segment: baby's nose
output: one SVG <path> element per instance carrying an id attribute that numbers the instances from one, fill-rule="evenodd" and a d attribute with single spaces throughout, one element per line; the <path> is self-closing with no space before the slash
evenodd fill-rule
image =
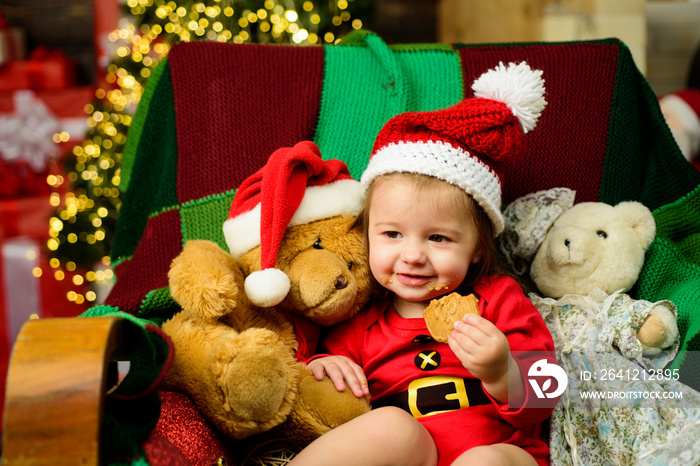
<path id="1" fill-rule="evenodd" d="M 402 260 L 408 263 L 420 263 L 425 261 L 425 254 L 422 247 L 418 245 L 414 244 L 407 244 L 404 248 L 402 252 Z"/>

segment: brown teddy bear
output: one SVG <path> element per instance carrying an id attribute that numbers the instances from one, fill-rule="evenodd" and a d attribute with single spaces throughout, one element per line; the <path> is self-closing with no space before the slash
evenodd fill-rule
<path id="1" fill-rule="evenodd" d="M 352 226 L 364 200 L 358 182 L 350 177 L 346 165 L 338 160 L 323 161 L 315 144 L 303 141 L 291 148 L 283 148 L 273 153 L 265 167 L 243 183 L 234 198 L 228 220 L 224 224 L 224 235 L 231 254 L 224 251 L 215 243 L 203 240 L 189 241 L 172 264 L 169 274 L 171 294 L 183 309 L 162 326 L 175 345 L 173 364 L 163 388 L 188 392 L 206 417 L 228 436 L 238 439 L 270 431 L 303 445 L 336 426 L 369 410 L 368 400 L 354 397 L 350 391 L 338 392 L 329 379 L 317 381 L 303 362 L 314 353 L 322 328 L 354 315 L 366 304 L 371 289 L 363 234 Z"/>

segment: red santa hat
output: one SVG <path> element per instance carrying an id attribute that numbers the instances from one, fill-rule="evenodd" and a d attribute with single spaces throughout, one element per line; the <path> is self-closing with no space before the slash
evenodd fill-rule
<path id="1" fill-rule="evenodd" d="M 501 162 L 519 157 L 524 150 L 524 134 L 534 128 L 546 102 L 544 98 L 544 83 L 541 70 L 532 70 L 525 62 L 506 66 L 501 63 L 494 69 L 487 71 L 473 83 L 474 97 L 463 101 L 452 107 L 437 111 L 401 114 L 389 120 L 376 138 L 368 166 L 360 181 L 365 191 L 379 175 L 397 172 L 415 173 L 436 177 L 459 187 L 472 196 L 485 210 L 492 222 L 495 237 L 503 230 L 504 222 L 501 212 L 501 183 L 498 168 Z"/>
<path id="2" fill-rule="evenodd" d="M 352 178 L 345 163 L 335 159 L 324 161 L 317 146 L 313 142 L 303 141 L 290 148 L 281 148 L 273 153 L 264 167 L 243 182 L 234 197 L 228 217 L 223 226 L 225 240 L 235 260 L 256 246 L 261 246 L 261 270 L 252 273 L 245 279 L 245 292 L 251 302 L 262 307 L 274 306 L 283 300 L 290 288 L 289 278 L 280 270 L 275 268 L 278 253 L 286 228 L 336 216 L 357 215 L 364 201 L 359 182 Z"/>

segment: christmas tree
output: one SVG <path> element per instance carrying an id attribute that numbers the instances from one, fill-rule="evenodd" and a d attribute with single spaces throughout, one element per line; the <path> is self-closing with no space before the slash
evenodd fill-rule
<path id="1" fill-rule="evenodd" d="M 50 219 L 47 246 L 51 253 L 51 266 L 57 269 L 55 276 L 60 279 L 62 269 L 78 273 L 72 278 L 77 290 L 68 294 L 66 298 L 79 304 L 90 304 L 99 299 L 94 291 L 83 292 L 87 285 L 110 282 L 112 277 L 109 255 L 122 198 L 120 179 L 123 151 L 132 117 L 149 76 L 160 60 L 167 55 L 172 45 L 180 41 L 205 40 L 238 43 L 304 44 L 313 45 L 335 43 L 352 30 L 361 28 L 372 12 L 372 0 L 259 0 L 255 1 L 229 0 L 126 0 L 120 26 L 109 36 L 114 58 L 106 71 L 105 84 L 96 91 L 95 99 L 87 108 L 89 129 L 83 143 L 75 146 L 64 164 L 64 175 L 51 175 L 47 181 L 53 190 L 51 201 L 56 208 L 55 215 Z"/>

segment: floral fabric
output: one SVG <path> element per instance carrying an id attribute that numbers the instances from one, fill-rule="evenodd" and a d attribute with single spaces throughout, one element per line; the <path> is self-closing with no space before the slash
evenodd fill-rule
<path id="1" fill-rule="evenodd" d="M 568 375 L 568 387 L 551 416 L 550 433 L 551 465 L 638 465 L 700 464 L 700 394 L 679 382 L 676 373 L 664 367 L 674 358 L 678 348 L 678 340 L 670 349 L 650 358 L 643 355 L 641 343 L 635 338 L 639 327 L 654 306 L 666 306 L 675 311 L 675 306 L 667 301 L 655 303 L 633 299 L 620 291 L 608 296 L 599 289 L 587 296 L 568 295 L 556 300 L 533 294 L 529 296 L 543 317 L 554 339 L 558 362 Z"/>
<path id="2" fill-rule="evenodd" d="M 548 190 L 540 191 L 518 198 L 507 206 L 503 211 L 505 226 L 504 232 L 497 239 L 497 244 L 504 257 L 516 274 L 521 276 L 529 271 L 529 265 L 551 226 L 562 213 L 573 205 L 576 192 L 567 188 L 553 188 Z"/>

